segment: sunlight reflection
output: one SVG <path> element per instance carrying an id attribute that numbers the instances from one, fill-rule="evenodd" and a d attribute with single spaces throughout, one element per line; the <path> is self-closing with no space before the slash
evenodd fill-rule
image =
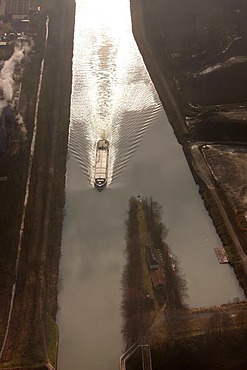
<path id="1" fill-rule="evenodd" d="M 87 176 L 91 184 L 93 184 L 94 176 L 96 145 L 99 140 L 103 138 L 109 140 L 108 186 L 113 178 L 126 164 L 152 119 L 152 112 L 157 112 L 157 108 L 160 104 L 158 97 L 144 66 L 131 32 L 130 7 L 128 0 L 76 0 L 76 15 L 73 64 L 73 83 L 71 109 L 70 141 L 69 145 L 70 151 L 74 157 L 80 164 Z"/>
<path id="2" fill-rule="evenodd" d="M 84 24 L 88 27 L 98 30 L 105 28 L 111 29 L 117 35 L 126 24 L 126 19 L 129 23 L 130 20 L 128 3 L 126 1 L 118 0 L 92 0 L 84 2 L 83 7 L 80 7 L 80 13 L 79 18 L 83 20 Z"/>

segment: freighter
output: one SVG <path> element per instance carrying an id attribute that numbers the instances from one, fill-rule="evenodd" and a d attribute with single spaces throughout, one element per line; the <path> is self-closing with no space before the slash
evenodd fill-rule
<path id="1" fill-rule="evenodd" d="M 107 183 L 108 162 L 109 154 L 109 143 L 107 140 L 103 139 L 97 142 L 96 155 L 95 168 L 94 181 L 94 185 L 98 191 L 102 191 L 105 187 Z"/>

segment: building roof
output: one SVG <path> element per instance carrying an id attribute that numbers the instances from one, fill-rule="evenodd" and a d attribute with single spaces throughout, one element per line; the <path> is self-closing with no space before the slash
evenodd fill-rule
<path id="1" fill-rule="evenodd" d="M 149 266 L 149 268 L 157 268 L 159 267 L 159 263 L 157 257 L 155 248 L 150 244 L 148 245 L 146 245 L 146 256 Z"/>
<path id="2" fill-rule="evenodd" d="M 165 277 L 161 269 L 158 269 L 151 271 L 150 274 L 152 282 L 154 289 L 160 289 L 165 287 L 166 281 Z"/>

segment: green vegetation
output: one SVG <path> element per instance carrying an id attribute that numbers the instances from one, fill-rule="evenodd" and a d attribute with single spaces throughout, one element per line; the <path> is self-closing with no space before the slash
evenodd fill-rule
<path id="1" fill-rule="evenodd" d="M 153 369 L 160 370 L 165 368 L 177 370 L 185 369 L 196 370 L 200 369 L 209 370 L 227 370 L 246 369 L 247 357 L 246 351 L 247 335 L 246 325 L 244 329 L 233 330 L 227 328 L 228 322 L 228 318 L 227 314 L 216 312 L 206 321 L 204 318 L 205 325 L 203 334 L 195 337 L 191 336 L 184 338 L 180 337 L 168 342 L 152 347 Z"/>
<path id="2" fill-rule="evenodd" d="M 184 300 L 187 295 L 187 286 L 186 281 L 182 274 L 179 266 L 179 262 L 178 258 L 174 255 L 171 249 L 165 241 L 168 234 L 168 230 L 165 226 L 162 221 L 162 206 L 151 198 L 142 199 L 142 207 L 145 214 L 148 232 L 150 236 L 151 243 L 154 245 L 155 249 L 159 249 L 160 252 L 164 261 L 165 273 L 167 289 L 166 290 L 166 304 L 169 304 L 170 307 L 173 306 L 177 308 L 184 308 Z"/>
<path id="3" fill-rule="evenodd" d="M 46 341 L 46 345 L 48 356 L 50 362 L 54 368 L 56 367 L 56 363 L 58 346 L 58 327 L 55 321 L 46 313 L 44 313 L 43 318 L 45 334 Z"/>
<path id="4" fill-rule="evenodd" d="M 189 309 L 185 307 L 184 300 L 187 290 L 186 283 L 181 273 L 177 259 L 172 253 L 171 249 L 164 241 L 168 232 L 162 221 L 162 207 L 151 198 L 139 199 L 132 197 L 129 201 L 129 214 L 126 223 L 126 253 L 127 261 L 122 277 L 123 295 L 122 311 L 124 320 L 123 333 L 127 347 L 137 341 L 150 344 L 152 350 L 153 370 L 171 369 L 176 370 L 197 370 L 201 368 L 205 370 L 245 369 L 244 365 L 247 361 L 246 345 L 247 341 L 247 302 L 237 302 L 216 307 L 207 308 Z M 151 271 L 148 266 L 145 245 L 152 245 L 163 257 L 166 281 L 166 290 L 155 291 L 150 278 Z M 139 358 L 137 354 L 128 364 L 128 369 L 135 370 L 139 365 Z M 154 304 L 150 305 L 150 297 Z M 239 350 L 239 356 L 235 355 Z"/>
<path id="5" fill-rule="evenodd" d="M 181 274 L 176 257 L 172 256 L 169 246 L 164 243 L 164 239 L 167 235 L 167 230 L 162 222 L 162 210 L 159 204 L 151 199 L 142 199 L 138 200 L 133 197 L 129 200 L 129 216 L 126 222 L 126 251 L 127 262 L 123 274 L 122 280 L 123 294 L 122 313 L 124 318 L 123 335 L 128 346 L 147 335 L 148 330 L 160 314 L 161 310 L 165 303 L 171 307 L 183 308 L 183 302 L 186 292 L 186 283 Z M 153 285 L 151 277 L 151 272 L 147 263 L 146 248 L 147 245 L 153 245 L 155 250 L 158 250 L 163 259 L 163 264 L 159 269 L 161 275 L 165 275 L 164 279 L 165 283 L 161 289 L 156 290 Z"/>
<path id="6" fill-rule="evenodd" d="M 45 364 L 45 360 L 44 343 L 38 339 L 38 341 L 34 338 L 24 345 L 22 351 L 15 347 L 10 347 L 7 356 L 5 353 L 5 361 L 2 361 L 0 365 L 0 369 L 31 368 L 41 368 Z"/>
<path id="7" fill-rule="evenodd" d="M 232 0 L 203 0 L 199 2 L 195 0 L 161 0 L 131 0 L 133 28 L 135 36 L 145 62 L 178 140 L 182 145 L 196 182 L 200 185 L 200 192 L 233 265 L 241 286 L 247 291 L 246 274 L 240 257 L 226 227 L 225 222 L 210 191 L 196 172 L 189 147 L 193 141 L 227 143 L 246 141 L 246 105 L 240 102 L 246 102 L 246 62 L 240 62 L 238 55 L 246 55 L 246 4 Z M 168 280 L 166 307 L 159 313 L 144 339 L 152 346 L 153 370 L 169 369 L 208 370 L 245 370 L 247 365 L 246 343 L 247 345 L 246 303 L 232 304 L 198 310 L 178 309 L 179 295 L 177 299 L 171 288 L 168 268 L 165 275 Z M 224 166 L 223 151 L 217 157 L 217 167 L 228 177 L 227 170 L 234 181 L 228 195 L 224 188 L 228 180 L 217 183 L 217 191 L 234 229 L 245 250 L 246 229 L 245 224 L 245 213 L 239 214 L 239 203 L 233 205 L 229 200 L 230 193 L 235 193 L 240 202 L 244 199 L 241 189 L 245 190 L 244 185 L 244 178 L 238 183 L 235 178 L 245 171 L 231 171 L 229 164 Z M 153 227 L 153 202 L 149 200 L 146 214 L 151 216 L 146 218 L 150 232 Z M 155 245 L 162 245 L 158 230 L 159 220 L 156 225 Z M 231 67 L 227 60 L 236 60 L 236 64 Z M 222 65 L 226 67 L 217 70 L 213 67 Z M 183 278 L 180 286 L 183 292 Z M 174 284 L 180 285 L 178 278 Z"/>
<path id="8" fill-rule="evenodd" d="M 151 243 L 150 236 L 148 230 L 144 212 L 141 203 L 138 203 L 138 215 L 139 225 L 140 247 L 140 258 L 142 271 L 143 283 L 143 291 L 147 294 L 151 296 L 152 296 L 152 293 L 153 289 L 149 271 L 146 260 L 145 246 Z M 157 313 L 159 306 L 157 302 L 155 300 L 154 305 L 154 309 L 150 314 L 150 318 L 152 322 L 154 318 Z"/>
<path id="9" fill-rule="evenodd" d="M 56 349 L 58 337 L 58 330 L 55 322 L 57 310 L 57 289 L 64 201 L 64 194 L 69 116 L 71 85 L 71 76 L 74 12 L 74 1 L 47 1 L 48 9 L 43 2 L 38 26 L 39 30 L 36 41 L 35 53 L 31 55 L 31 62 L 26 65 L 22 87 L 23 113 L 24 119 L 27 124 L 28 139 L 22 147 L 20 155 L 13 161 L 8 178 L 8 182 L 3 197 L 6 206 L 0 216 L 2 229 L 0 231 L 1 241 L 0 262 L 0 277 L 3 284 L 0 293 L 0 300 L 5 303 L 0 307 L 1 326 L 0 337 L 0 344 L 4 336 L 15 269 L 16 254 L 26 181 L 26 173 L 33 127 L 37 88 L 40 70 L 40 62 L 44 55 L 44 41 L 46 14 L 50 15 L 48 44 L 45 55 L 45 63 L 40 100 L 39 119 L 29 196 L 26 212 L 23 240 L 23 247 L 21 251 L 14 304 L 11 319 L 9 333 L 2 357 L 2 367 L 26 367 L 43 369 L 48 357 L 50 362 L 56 367 Z M 40 315 L 44 311 L 45 340 L 43 324 Z M 61 21 L 66 31 L 63 35 L 60 31 Z"/>

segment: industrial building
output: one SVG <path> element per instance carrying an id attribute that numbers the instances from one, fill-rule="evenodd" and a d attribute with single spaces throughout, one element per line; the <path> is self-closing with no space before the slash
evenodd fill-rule
<path id="1" fill-rule="evenodd" d="M 149 272 L 150 273 L 151 279 L 154 290 L 158 291 L 163 290 L 164 290 L 166 286 L 166 282 L 165 277 L 161 269 L 159 268 Z"/>
<path id="2" fill-rule="evenodd" d="M 7 16 L 11 15 L 12 16 L 28 16 L 31 8 L 31 0 L 0 0 L 0 15 Z"/>
<path id="3" fill-rule="evenodd" d="M 166 285 L 166 281 L 164 273 L 162 270 L 159 260 L 156 249 L 155 248 L 152 244 L 148 244 L 145 248 L 147 265 L 148 265 L 150 275 L 153 287 L 155 291 L 164 290 Z"/>

